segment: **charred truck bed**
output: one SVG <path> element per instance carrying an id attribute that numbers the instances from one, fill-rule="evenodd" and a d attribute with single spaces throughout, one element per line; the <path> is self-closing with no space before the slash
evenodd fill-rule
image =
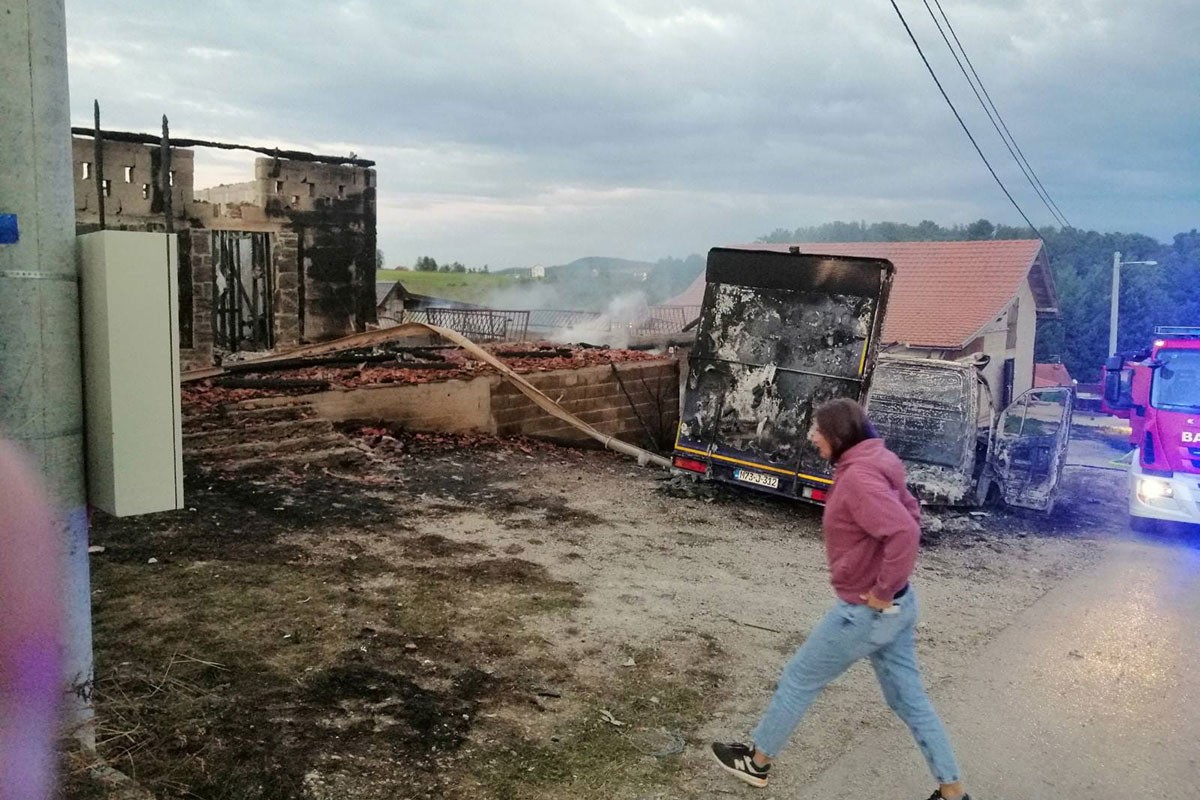
<path id="1" fill-rule="evenodd" d="M 827 466 L 806 438 L 814 409 L 826 401 L 841 397 L 865 400 L 893 275 L 893 267 L 887 260 L 718 248 L 709 252 L 706 276 L 707 285 L 694 349 L 690 357 L 683 410 L 675 451 L 675 466 L 712 478 L 790 497 L 821 501 L 831 480 Z"/>

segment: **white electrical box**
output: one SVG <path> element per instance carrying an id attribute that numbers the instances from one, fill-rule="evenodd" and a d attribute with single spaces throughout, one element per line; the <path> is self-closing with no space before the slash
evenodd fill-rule
<path id="1" fill-rule="evenodd" d="M 172 234 L 114 231 L 102 231 L 78 237 L 82 323 L 88 491 L 90 504 L 118 517 L 183 508 L 183 482 L 178 333 L 177 238 Z"/>

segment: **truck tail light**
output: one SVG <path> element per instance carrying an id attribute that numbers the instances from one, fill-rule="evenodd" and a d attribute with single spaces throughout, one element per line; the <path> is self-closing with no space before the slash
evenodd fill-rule
<path id="1" fill-rule="evenodd" d="M 707 472 L 707 467 L 705 463 L 694 459 L 677 456 L 673 458 L 673 465 L 677 468 L 703 474 Z"/>
<path id="2" fill-rule="evenodd" d="M 816 502 L 825 502 L 827 498 L 828 494 L 827 490 L 816 488 L 809 486 L 804 486 L 801 492 L 801 496 L 806 499 Z"/>

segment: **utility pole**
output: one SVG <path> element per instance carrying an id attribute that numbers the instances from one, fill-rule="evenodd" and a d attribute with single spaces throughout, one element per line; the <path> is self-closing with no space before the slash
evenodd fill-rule
<path id="1" fill-rule="evenodd" d="M 1112 269 L 1110 315 L 1109 348 L 1109 355 L 1115 355 L 1117 351 L 1117 335 L 1120 277 L 1121 255 L 1120 251 L 1114 251 L 1113 256 Z"/>
<path id="2" fill-rule="evenodd" d="M 1115 355 L 1117 351 L 1118 319 L 1120 279 L 1120 268 L 1125 265 L 1138 265 L 1157 266 L 1159 262 L 1152 260 L 1121 261 L 1121 252 L 1115 250 L 1113 254 L 1112 271 L 1112 283 L 1110 309 L 1109 355 Z"/>
<path id="3" fill-rule="evenodd" d="M 64 0 L 0 0 L 0 215 L 7 215 L 9 233 L 0 244 L 0 434 L 15 441 L 30 457 L 54 500 L 57 521 L 64 614 L 63 668 L 66 692 L 65 719 L 85 747 L 94 748 L 92 700 L 93 672 L 87 518 L 83 444 L 83 416 L 79 292 L 75 250 L 75 216 Z"/>

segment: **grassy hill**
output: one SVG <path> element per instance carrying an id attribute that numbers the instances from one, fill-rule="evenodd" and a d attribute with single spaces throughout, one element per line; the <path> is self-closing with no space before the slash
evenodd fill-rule
<path id="1" fill-rule="evenodd" d="M 376 276 L 378 282 L 401 281 L 405 288 L 413 293 L 478 304 L 485 304 L 488 298 L 498 291 L 518 286 L 519 282 L 515 274 L 495 273 L 452 273 L 391 270 L 378 270 Z"/>
<path id="2" fill-rule="evenodd" d="M 685 260 L 665 259 L 657 263 L 605 257 L 584 257 L 566 264 L 546 267 L 546 278 L 535 281 L 529 278 L 529 269 L 513 269 L 490 273 L 453 273 L 382 270 L 377 272 L 377 281 L 400 280 L 409 292 L 459 301 L 505 308 L 553 308 L 557 309 L 603 311 L 617 298 L 631 294 L 640 294 L 648 304 L 660 303 L 685 289 L 703 268 L 703 260 L 697 255 Z"/>

